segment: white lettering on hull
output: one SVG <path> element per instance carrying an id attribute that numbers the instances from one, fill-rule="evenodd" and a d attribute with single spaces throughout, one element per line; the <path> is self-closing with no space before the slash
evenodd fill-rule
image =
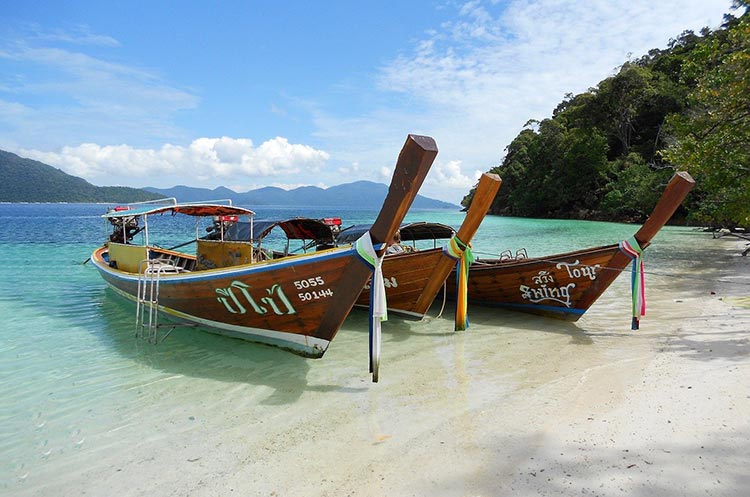
<path id="1" fill-rule="evenodd" d="M 568 307 L 572 306 L 571 297 L 572 290 L 576 288 L 576 282 L 571 282 L 565 285 L 558 284 L 553 274 L 546 270 L 542 270 L 531 278 L 532 283 L 536 286 L 520 285 L 519 289 L 522 299 L 527 300 L 533 303 L 538 303 L 547 301 L 559 303 Z M 565 268 L 569 278 L 579 280 L 584 279 L 595 280 L 598 272 L 602 267 L 598 264 L 593 266 L 581 265 L 579 259 L 572 262 L 559 262 L 554 267 L 559 270 Z"/>

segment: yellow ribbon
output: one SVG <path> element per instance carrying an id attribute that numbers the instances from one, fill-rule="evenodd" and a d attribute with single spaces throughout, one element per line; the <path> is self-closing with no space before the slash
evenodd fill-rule
<path id="1" fill-rule="evenodd" d="M 468 312 L 468 279 L 469 269 L 475 258 L 469 246 L 463 242 L 456 236 L 454 235 L 443 250 L 447 256 L 457 261 L 456 271 L 457 289 L 455 320 L 455 331 L 461 331 L 465 330 L 469 327 Z"/>

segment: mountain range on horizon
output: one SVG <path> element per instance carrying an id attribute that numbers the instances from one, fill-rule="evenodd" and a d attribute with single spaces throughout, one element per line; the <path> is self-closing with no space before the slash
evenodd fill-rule
<path id="1" fill-rule="evenodd" d="M 161 188 L 147 187 L 142 190 L 168 197 L 172 197 L 184 202 L 192 202 L 209 200 L 230 199 L 237 205 L 251 205 L 296 206 L 349 207 L 353 206 L 379 208 L 388 193 L 388 185 L 371 181 L 361 180 L 325 188 L 313 186 L 304 186 L 289 190 L 271 186 L 259 188 L 242 193 L 223 187 L 208 189 L 181 185 L 170 188 Z M 411 206 L 416 209 L 461 209 L 458 205 L 418 195 Z"/>
<path id="2" fill-rule="evenodd" d="M 241 193 L 222 186 L 212 189 L 180 185 L 170 188 L 157 188 L 153 187 L 139 188 L 108 186 L 96 186 L 79 177 L 68 174 L 58 168 L 0 149 L 0 202 L 66 202 L 73 203 L 104 202 L 129 203 L 174 196 L 179 202 L 193 202 L 224 199 L 231 199 L 233 203 L 240 205 L 289 206 L 357 207 L 379 209 L 388 191 L 388 185 L 367 181 L 361 181 L 324 188 L 313 186 L 306 186 L 288 190 L 269 186 Z M 417 209 L 461 209 L 458 205 L 418 195 L 411 206 Z"/>

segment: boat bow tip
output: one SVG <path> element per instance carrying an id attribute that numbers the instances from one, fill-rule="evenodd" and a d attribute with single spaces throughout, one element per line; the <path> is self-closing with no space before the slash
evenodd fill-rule
<path id="1" fill-rule="evenodd" d="M 423 149 L 427 151 L 432 151 L 437 152 L 438 150 L 437 145 L 435 141 L 432 137 L 423 135 L 409 134 L 408 138 L 412 140 Z"/>

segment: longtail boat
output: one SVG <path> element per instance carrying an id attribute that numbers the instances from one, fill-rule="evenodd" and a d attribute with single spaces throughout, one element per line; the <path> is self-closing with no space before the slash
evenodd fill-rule
<path id="1" fill-rule="evenodd" d="M 642 253 L 650 244 L 652 239 L 670 218 L 694 185 L 694 179 L 686 172 L 678 172 L 673 176 L 649 217 L 632 238 L 610 245 L 529 259 L 524 252 L 519 252 L 516 257 L 502 257 L 498 259 L 478 259 L 471 265 L 468 281 L 468 301 L 472 304 L 495 306 L 572 321 L 578 320 L 602 294 L 625 268 L 632 262 L 631 280 L 632 300 L 632 329 L 638 329 L 640 318 L 645 311 L 645 301 L 643 292 L 644 278 Z M 456 279 L 449 276 L 446 288 L 449 297 L 455 297 Z"/>
<path id="2" fill-rule="evenodd" d="M 398 158 L 388 193 L 378 217 L 370 230 L 353 245 L 268 260 L 249 242 L 199 238 L 196 226 L 195 254 L 167 249 L 149 243 L 148 219 L 164 214 L 235 220 L 241 216 L 253 216 L 253 211 L 229 204 L 211 203 L 179 203 L 132 205 L 108 212 L 104 217 L 115 229 L 106 244 L 93 252 L 91 259 L 106 283 L 119 294 L 136 302 L 136 329 L 157 330 L 159 312 L 174 321 L 196 325 L 208 331 L 277 346 L 307 357 L 317 358 L 323 356 L 371 274 L 378 272 L 386 242 L 395 233 L 414 199 L 437 154 L 436 144 L 431 137 L 409 135 Z M 141 232 L 142 244 L 129 243 L 137 232 Z M 371 356 L 371 371 L 378 359 Z"/>
<path id="3" fill-rule="evenodd" d="M 420 319 L 426 314 L 449 274 L 456 268 L 457 262 L 470 264 L 468 246 L 486 214 L 501 184 L 500 176 L 486 173 L 481 177 L 472 203 L 457 233 L 453 234 L 444 246 L 421 250 L 409 250 L 384 256 L 382 268 L 385 283 L 388 311 L 406 317 Z M 419 223 L 405 226 L 401 230 L 402 241 L 430 238 L 446 238 L 445 225 L 440 225 L 443 229 L 436 229 L 436 225 L 431 223 Z M 337 239 L 338 244 L 350 242 L 360 234 L 356 231 L 342 230 Z M 368 306 L 371 294 L 369 285 L 366 285 L 359 297 L 356 305 L 362 307 Z M 459 313 L 459 321 L 465 318 Z M 461 324 L 457 321 L 457 328 L 461 329 Z"/>

